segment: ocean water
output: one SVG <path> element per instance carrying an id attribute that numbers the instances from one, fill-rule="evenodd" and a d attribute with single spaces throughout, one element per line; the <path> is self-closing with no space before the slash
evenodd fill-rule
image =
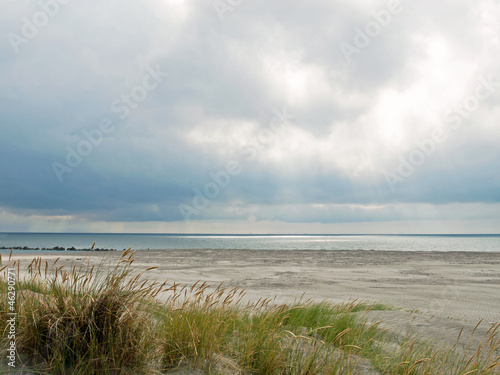
<path id="1" fill-rule="evenodd" d="M 206 235 L 176 234 L 100 234 L 36 233 L 0 233 L 0 247 L 7 247 L 52 248 L 56 246 L 67 248 L 88 249 L 95 240 L 97 248 L 104 248 L 121 250 L 130 247 L 137 250 L 148 249 L 242 249 L 265 250 L 381 250 L 404 251 L 475 251 L 500 252 L 500 235 Z M 1 250 L 5 253 L 9 250 Z"/>

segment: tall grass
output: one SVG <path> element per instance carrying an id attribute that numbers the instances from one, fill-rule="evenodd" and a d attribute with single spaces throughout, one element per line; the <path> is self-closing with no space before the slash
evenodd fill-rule
<path id="1" fill-rule="evenodd" d="M 156 360 L 158 349 L 149 338 L 158 330 L 151 312 L 147 307 L 162 290 L 164 285 L 141 280 L 141 274 L 131 277 L 133 254 L 130 250 L 125 252 L 118 263 L 111 272 L 107 273 L 93 267 L 65 270 L 63 266 L 45 264 L 44 270 L 40 258 L 35 258 L 28 266 L 28 276 L 18 284 L 18 297 L 17 348 L 19 353 L 38 369 L 53 373 L 64 373 L 70 370 L 74 373 L 118 373 L 128 369 L 146 369 L 151 361 Z M 29 289 L 38 293 L 28 293 Z"/>
<path id="2" fill-rule="evenodd" d="M 356 312 L 387 307 L 354 302 L 338 305 L 325 302 L 299 301 L 291 305 L 275 305 L 265 298 L 253 303 L 243 303 L 244 292 L 238 288 L 228 289 L 221 285 L 213 287 L 200 281 L 190 287 L 147 280 L 147 273 L 138 273 L 133 265 L 133 253 L 129 248 L 113 268 L 108 265 L 75 267 L 67 270 L 56 261 L 51 265 L 37 257 L 28 265 L 26 276 L 17 283 L 17 346 L 19 360 L 40 373 L 55 374 L 162 374 L 176 368 L 197 369 L 207 374 L 432 374 L 499 374 L 499 356 L 498 325 L 494 325 L 483 338 L 462 348 L 456 343 L 449 348 L 435 347 L 424 341 L 408 336 L 401 340 L 380 329 L 378 324 L 368 324 Z M 5 332 L 7 313 L 5 266 L 0 281 L 0 327 Z M 5 334 L 0 342 L 2 351 L 8 347 Z"/>
<path id="3" fill-rule="evenodd" d="M 482 337 L 477 337 L 473 334 L 481 322 L 479 322 L 466 343 L 459 344 L 461 333 L 453 345 L 446 347 L 437 347 L 425 339 L 406 336 L 401 342 L 400 347 L 389 356 L 384 358 L 379 358 L 379 368 L 385 372 L 408 375 L 419 374 L 448 374 L 452 375 L 487 374 L 500 374 L 500 350 L 499 323 L 493 324 Z"/>

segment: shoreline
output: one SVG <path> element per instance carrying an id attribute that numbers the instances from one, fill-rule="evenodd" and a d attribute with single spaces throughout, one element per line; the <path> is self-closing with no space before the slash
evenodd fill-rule
<path id="1" fill-rule="evenodd" d="M 240 248 L 236 249 L 216 248 L 169 248 L 165 249 L 145 248 L 139 248 L 129 247 L 134 251 L 138 252 L 149 251 L 159 251 L 163 252 L 174 251 L 224 251 L 267 252 L 330 252 L 343 253 L 348 252 L 353 253 L 358 252 L 403 253 L 419 253 L 427 254 L 432 253 L 441 254 L 445 253 L 468 254 L 496 254 L 500 255 L 500 249 L 496 250 L 418 250 L 368 249 L 306 249 L 266 249 Z M 56 246 L 51 248 L 40 247 L 16 246 L 15 247 L 1 246 L 0 251 L 39 251 L 44 253 L 65 251 L 74 252 L 89 252 L 115 251 L 119 252 L 127 250 L 126 248 L 122 249 L 110 248 L 95 248 L 92 250 L 89 248 L 81 248 Z"/>
<path id="2" fill-rule="evenodd" d="M 206 282 L 214 287 L 222 283 L 228 289 L 238 287 L 245 290 L 245 301 L 256 301 L 263 298 L 272 299 L 275 304 L 292 303 L 300 298 L 337 303 L 345 303 L 353 300 L 380 303 L 395 307 L 395 311 L 371 312 L 366 316 L 375 321 L 382 320 L 391 328 L 416 330 L 426 337 L 448 340 L 455 340 L 462 326 L 466 332 L 471 332 L 479 321 L 484 320 L 478 333 L 485 331 L 494 323 L 500 321 L 500 309 L 498 302 L 500 295 L 500 254 L 491 252 L 388 251 L 368 250 L 187 250 L 137 250 L 134 265 L 138 273 L 155 266 L 159 268 L 145 272 L 144 277 L 161 282 L 167 280 L 168 284 L 192 285 L 198 281 Z M 68 268 L 73 266 L 102 265 L 113 268 L 123 252 L 56 252 L 32 254 L 13 253 L 11 262 L 21 261 L 21 278 L 24 269 L 35 256 L 50 264 L 58 258 L 58 264 Z M 2 259 L 4 266 L 8 258 L 4 255 Z"/>
<path id="3" fill-rule="evenodd" d="M 167 250 L 135 250 L 135 264 L 139 271 L 152 266 L 160 267 L 154 272 L 148 272 L 149 277 L 187 284 L 201 280 L 213 283 L 225 283 L 232 286 L 239 286 L 251 293 L 275 294 L 280 298 L 299 296 L 304 292 L 316 298 L 343 300 L 348 296 L 372 300 L 384 300 L 395 303 L 409 301 L 416 295 L 410 289 L 429 287 L 419 293 L 433 298 L 449 300 L 448 292 L 444 293 L 443 289 L 464 288 L 464 296 L 469 296 L 471 288 L 483 294 L 491 291 L 491 298 L 499 298 L 500 288 L 500 254 L 491 252 L 388 251 L 372 250 L 205 250 Z M 59 251 L 24 254 L 13 251 L 12 258 L 25 260 L 40 257 L 50 260 L 59 257 L 66 266 L 72 264 L 79 265 L 83 259 L 98 263 L 105 259 L 111 264 L 121 257 L 122 251 L 107 252 L 83 251 L 76 252 Z M 418 303 L 402 303 L 411 308 L 419 308 Z M 402 295 L 406 290 L 408 297 L 403 300 Z"/>

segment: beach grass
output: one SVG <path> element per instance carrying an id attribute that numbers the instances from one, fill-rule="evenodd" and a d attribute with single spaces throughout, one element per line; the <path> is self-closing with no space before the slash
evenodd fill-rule
<path id="1" fill-rule="evenodd" d="M 117 265 L 84 266 L 67 270 L 56 262 L 49 264 L 36 257 L 27 267 L 26 276 L 16 282 L 16 336 L 17 364 L 40 374 L 347 374 L 500 374 L 499 325 L 494 323 L 484 337 L 470 339 L 466 344 L 452 343 L 448 346 L 434 344 L 424 338 L 408 335 L 400 337 L 380 327 L 380 322 L 369 323 L 362 314 L 371 310 L 388 310 L 389 306 L 355 301 L 339 304 L 298 299 L 294 304 L 275 305 L 270 299 L 262 299 L 252 303 L 244 302 L 244 291 L 238 288 L 227 288 L 223 285 L 213 286 L 201 281 L 189 286 L 148 280 L 147 271 L 139 273 L 134 266 L 134 251 L 124 251 Z M 6 269 L 13 267 L 20 271 L 19 263 L 11 264 L 10 259 L 0 272 L 0 327 L 3 333 L 0 343 L 3 367 L 7 370 L 6 353 L 9 343 L 6 333 L 9 308 Z"/>

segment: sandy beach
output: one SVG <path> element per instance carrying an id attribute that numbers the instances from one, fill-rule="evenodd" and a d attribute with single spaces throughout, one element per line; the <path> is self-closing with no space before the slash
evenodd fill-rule
<path id="1" fill-rule="evenodd" d="M 375 321 L 383 320 L 387 327 L 400 331 L 410 329 L 433 339 L 454 340 L 463 326 L 465 333 L 470 332 L 479 321 L 484 320 L 477 333 L 485 332 L 493 322 L 500 322 L 500 257 L 498 253 L 475 252 L 404 252 L 382 251 L 320 251 L 206 250 L 140 250 L 135 253 L 135 265 L 139 272 L 153 266 L 159 267 L 146 273 L 149 278 L 183 284 L 191 284 L 199 280 L 215 285 L 223 283 L 230 288 L 238 286 L 246 290 L 246 299 L 251 301 L 264 297 L 273 299 L 278 303 L 292 302 L 300 297 L 337 302 L 356 300 L 386 303 L 399 309 L 395 311 L 373 311 L 368 314 L 368 319 Z M 66 252 L 44 253 L 42 258 L 50 263 L 58 257 L 65 266 L 78 265 L 106 262 L 113 266 L 121 255 L 122 251 L 109 253 Z M 21 259 L 21 270 L 34 255 L 13 254 L 13 259 Z"/>

